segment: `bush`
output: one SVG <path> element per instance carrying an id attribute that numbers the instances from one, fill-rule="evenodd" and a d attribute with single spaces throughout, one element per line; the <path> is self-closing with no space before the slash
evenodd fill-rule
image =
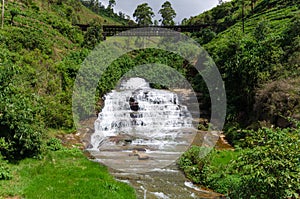
<path id="1" fill-rule="evenodd" d="M 47 149 L 51 150 L 52 151 L 57 151 L 63 149 L 62 143 L 61 140 L 60 140 L 56 138 L 51 138 L 51 139 L 47 141 L 46 146 L 47 144 Z"/>
<path id="2" fill-rule="evenodd" d="M 0 154 L 0 180 L 8 180 L 12 178 L 12 175 L 7 163 Z"/>
<path id="3" fill-rule="evenodd" d="M 27 157 L 33 157 L 37 155 L 41 152 L 42 136 L 44 132 L 43 125 L 40 115 L 42 105 L 40 104 L 39 98 L 28 89 L 25 88 L 22 81 L 22 75 L 26 75 L 23 70 L 25 68 L 18 67 L 8 63 L 3 66 L 0 65 L 0 93 L 3 95 L 0 95 L 0 135 L 1 143 L 0 147 L 2 155 L 9 160 L 13 161 Z"/>
<path id="4" fill-rule="evenodd" d="M 300 167 L 299 161 L 300 159 L 300 130 L 290 129 L 269 129 L 265 128 L 255 132 L 252 130 L 252 135 L 246 138 L 245 142 L 250 148 L 244 151 L 240 157 L 234 162 L 234 168 L 238 171 L 241 176 L 241 185 L 236 192 L 240 193 L 240 198 L 299 198 L 300 188 L 300 177 L 299 179 Z"/>
<path id="5" fill-rule="evenodd" d="M 201 154 L 205 148 L 198 147 L 193 145 L 189 150 L 182 155 L 178 162 L 179 166 L 183 170 L 185 174 L 192 182 L 200 184 L 215 191 L 219 193 L 226 194 L 233 193 L 239 188 L 240 184 L 240 176 L 233 169 L 232 165 L 231 160 L 236 159 L 239 152 L 231 151 L 211 151 L 205 158 L 201 158 Z"/>
<path id="6" fill-rule="evenodd" d="M 207 149 L 195 146 L 192 146 L 191 148 L 182 155 L 178 161 L 178 164 L 180 168 L 184 171 L 186 176 L 192 181 L 196 183 L 201 183 L 202 181 L 203 167 L 210 162 L 210 159 L 209 154 L 207 157 L 203 157 L 203 154 Z"/>
<path id="7" fill-rule="evenodd" d="M 99 42 L 103 40 L 102 32 L 102 28 L 100 23 L 94 20 L 90 25 L 90 26 L 84 36 L 83 47 L 90 48 L 88 49 L 93 49 Z"/>

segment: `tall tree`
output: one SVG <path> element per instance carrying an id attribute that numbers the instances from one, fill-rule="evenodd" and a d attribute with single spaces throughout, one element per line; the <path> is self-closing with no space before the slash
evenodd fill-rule
<path id="1" fill-rule="evenodd" d="M 152 19 L 153 16 L 154 18 L 154 14 L 152 9 L 147 3 L 143 3 L 143 4 L 138 5 L 135 11 L 134 12 L 133 17 L 136 18 L 136 22 L 140 25 L 151 25 L 153 24 Z"/>
<path id="2" fill-rule="evenodd" d="M 167 25 L 174 25 L 175 23 L 173 19 L 176 17 L 176 13 L 174 9 L 172 7 L 171 3 L 168 1 L 167 1 L 161 6 L 163 7 L 159 10 L 159 14 L 161 14 L 162 18 L 162 25 L 166 26 Z"/>

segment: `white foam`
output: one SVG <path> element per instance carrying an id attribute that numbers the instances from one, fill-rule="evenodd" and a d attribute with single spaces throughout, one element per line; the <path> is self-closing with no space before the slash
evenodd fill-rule
<path id="1" fill-rule="evenodd" d="M 163 193 L 161 192 L 152 192 L 152 194 L 153 194 L 157 197 L 163 199 L 169 199 L 169 197 Z"/>
<path id="2" fill-rule="evenodd" d="M 154 168 L 156 169 L 154 169 L 151 171 L 164 172 L 176 173 L 180 172 L 178 170 L 166 169 Z"/>

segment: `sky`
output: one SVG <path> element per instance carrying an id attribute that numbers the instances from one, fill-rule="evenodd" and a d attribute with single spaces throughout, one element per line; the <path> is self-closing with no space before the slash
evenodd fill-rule
<path id="1" fill-rule="evenodd" d="M 214 7 L 218 5 L 218 0 L 169 0 L 169 2 L 171 2 L 173 8 L 177 14 L 175 21 L 177 23 L 182 21 L 182 19 L 186 18 L 190 18 L 190 16 L 195 16 Z M 148 3 L 149 5 L 153 10 L 155 14 L 154 20 L 155 19 L 159 20 L 161 17 L 158 13 L 158 12 L 161 7 L 161 5 L 167 0 L 116 0 L 116 7 L 115 5 L 114 10 L 117 14 L 120 10 L 121 11 L 127 15 L 128 15 L 133 19 L 132 15 L 137 6 L 138 5 L 144 3 Z M 108 2 L 108 0 L 100 0 L 100 1 L 103 5 L 107 6 Z"/>

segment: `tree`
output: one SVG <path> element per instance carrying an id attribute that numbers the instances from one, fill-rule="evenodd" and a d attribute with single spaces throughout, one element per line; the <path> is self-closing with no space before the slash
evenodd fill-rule
<path id="1" fill-rule="evenodd" d="M 244 0 L 241 0 L 242 10 L 242 30 L 244 34 L 245 32 L 245 4 Z"/>
<path id="2" fill-rule="evenodd" d="M 136 18 L 136 22 L 140 25 L 149 25 L 153 24 L 152 19 L 153 16 L 154 18 L 154 14 L 151 7 L 146 3 L 145 3 L 138 5 L 135 11 L 134 12 L 133 17 Z"/>
<path id="3" fill-rule="evenodd" d="M 101 25 L 99 21 L 93 20 L 90 25 L 90 26 L 84 36 L 84 39 L 83 46 L 87 48 L 92 49 L 101 41 L 103 40 L 102 31 Z"/>
<path id="4" fill-rule="evenodd" d="M 95 0 L 90 0 L 89 5 L 90 8 L 93 8 L 95 5 Z"/>
<path id="5" fill-rule="evenodd" d="M 185 18 L 181 21 L 181 25 L 188 25 L 188 20 L 189 19 Z"/>
<path id="6" fill-rule="evenodd" d="M 166 26 L 169 25 L 173 25 L 175 24 L 173 19 L 176 17 L 176 13 L 174 9 L 172 7 L 171 3 L 168 1 L 167 1 L 161 6 L 163 7 L 159 10 L 159 14 L 161 14 L 162 18 L 162 25 Z"/>
<path id="7" fill-rule="evenodd" d="M 109 0 L 108 8 L 109 6 L 109 8 L 113 8 L 116 4 L 116 1 L 114 0 Z"/>

